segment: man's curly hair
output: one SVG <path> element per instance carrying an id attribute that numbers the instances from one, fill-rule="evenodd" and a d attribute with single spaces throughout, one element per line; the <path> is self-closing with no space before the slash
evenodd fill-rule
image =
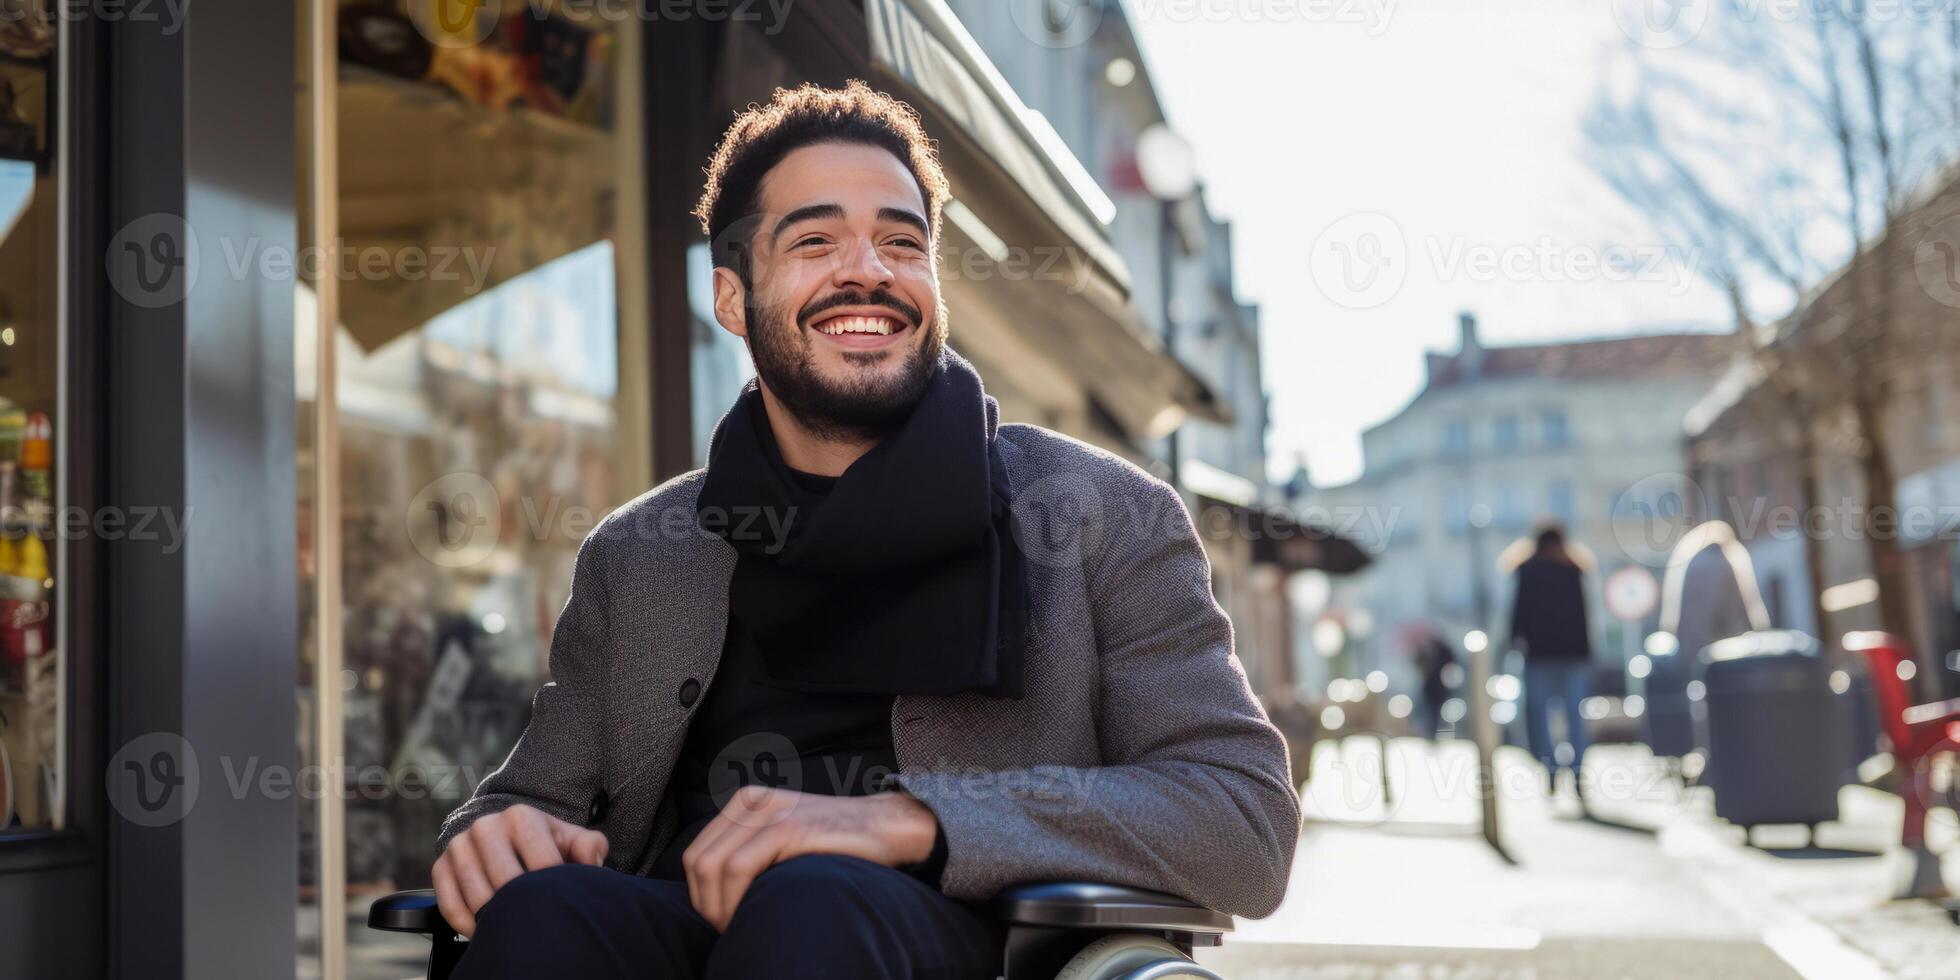
<path id="1" fill-rule="evenodd" d="M 694 213 L 709 238 L 716 265 L 734 269 L 745 284 L 750 283 L 749 234 L 728 235 L 731 226 L 757 213 L 759 186 L 764 175 L 791 152 L 805 146 L 828 143 L 856 143 L 885 149 L 905 163 L 916 181 L 926 205 L 928 226 L 935 243 L 949 188 L 934 145 L 926 135 L 914 108 L 853 78 L 840 90 L 806 83 L 794 89 L 778 88 L 768 106 L 752 104 L 731 123 L 706 167 L 706 183 Z"/>

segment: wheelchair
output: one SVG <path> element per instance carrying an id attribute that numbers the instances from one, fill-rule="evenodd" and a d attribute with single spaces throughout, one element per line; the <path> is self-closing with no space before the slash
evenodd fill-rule
<path id="1" fill-rule="evenodd" d="M 1166 980 L 1170 978 L 1223 978 L 1190 959 L 1194 947 L 1217 946 L 1232 927 L 1231 916 L 1162 893 L 1113 885 L 1067 882 L 1023 884 L 1005 890 L 993 900 L 994 909 L 1007 924 L 1003 980 Z M 467 947 L 467 941 L 456 934 L 441 917 L 432 888 L 397 892 L 372 904 L 367 924 L 374 929 L 430 935 L 432 942 L 427 971 L 428 980 L 446 980 Z"/>

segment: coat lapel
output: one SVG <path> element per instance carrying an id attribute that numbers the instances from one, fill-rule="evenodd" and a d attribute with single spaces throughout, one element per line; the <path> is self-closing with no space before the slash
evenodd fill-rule
<path id="1" fill-rule="evenodd" d="M 654 832 L 657 807 L 683 743 L 691 705 L 680 704 L 677 691 L 691 679 L 701 686 L 693 704 L 698 706 L 711 683 L 721 655 L 727 621 L 728 589 L 737 553 L 720 539 L 701 531 L 676 540 L 669 538 L 639 544 L 650 552 L 644 567 L 665 578 L 635 592 L 646 599 L 638 609 L 614 608 L 615 615 L 629 616 L 635 627 L 615 634 L 621 638 L 615 680 L 613 721 L 618 727 L 610 767 L 612 811 L 633 822 L 607 835 L 633 856 L 626 867 L 638 867 Z M 693 510 L 693 493 L 680 505 Z"/>

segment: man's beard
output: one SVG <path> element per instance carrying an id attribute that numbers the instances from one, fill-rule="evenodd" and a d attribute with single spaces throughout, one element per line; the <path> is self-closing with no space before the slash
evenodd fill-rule
<path id="1" fill-rule="evenodd" d="M 922 322 L 914 308 L 881 289 L 868 293 L 837 293 L 800 311 L 795 322 L 779 308 L 764 308 L 755 304 L 755 292 L 748 292 L 749 346 L 756 371 L 765 386 L 798 422 L 820 438 L 838 441 L 876 440 L 902 425 L 924 395 L 936 369 L 946 334 L 946 311 L 942 298 L 929 321 Z M 928 336 L 907 354 L 897 373 L 854 377 L 840 383 L 824 376 L 815 366 L 815 338 L 800 325 L 825 310 L 843 306 L 884 306 L 908 320 L 914 329 L 927 331 Z M 844 351 L 846 363 L 874 357 L 889 358 L 893 354 Z"/>

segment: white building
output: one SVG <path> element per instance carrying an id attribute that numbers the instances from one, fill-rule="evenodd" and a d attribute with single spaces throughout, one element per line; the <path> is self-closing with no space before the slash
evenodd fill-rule
<path id="1" fill-rule="evenodd" d="M 1588 601 L 1598 657 L 1620 658 L 1639 634 L 1604 616 L 1600 600 L 1603 578 L 1626 564 L 1662 565 L 1665 555 L 1645 541 L 1648 515 L 1677 505 L 1682 469 L 1683 416 L 1730 363 L 1737 341 L 1728 334 L 1661 334 L 1528 346 L 1484 347 L 1471 314 L 1460 317 L 1460 348 L 1455 354 L 1427 353 L 1427 382 L 1407 407 L 1363 434 L 1364 474 L 1352 484 L 1308 491 L 1302 505 L 1364 516 L 1354 527 L 1376 560 L 1368 570 L 1333 585 L 1325 609 L 1301 609 L 1307 621 L 1334 616 L 1348 628 L 1347 662 L 1330 664 L 1323 657 L 1300 653 L 1300 682 L 1319 691 L 1334 672 L 1407 671 L 1399 637 L 1408 626 L 1429 620 L 1453 637 L 1479 627 L 1501 644 L 1506 637 L 1511 584 L 1507 566 L 1538 524 L 1554 519 L 1594 557 Z M 1313 635 L 1305 622 L 1296 634 Z"/>

